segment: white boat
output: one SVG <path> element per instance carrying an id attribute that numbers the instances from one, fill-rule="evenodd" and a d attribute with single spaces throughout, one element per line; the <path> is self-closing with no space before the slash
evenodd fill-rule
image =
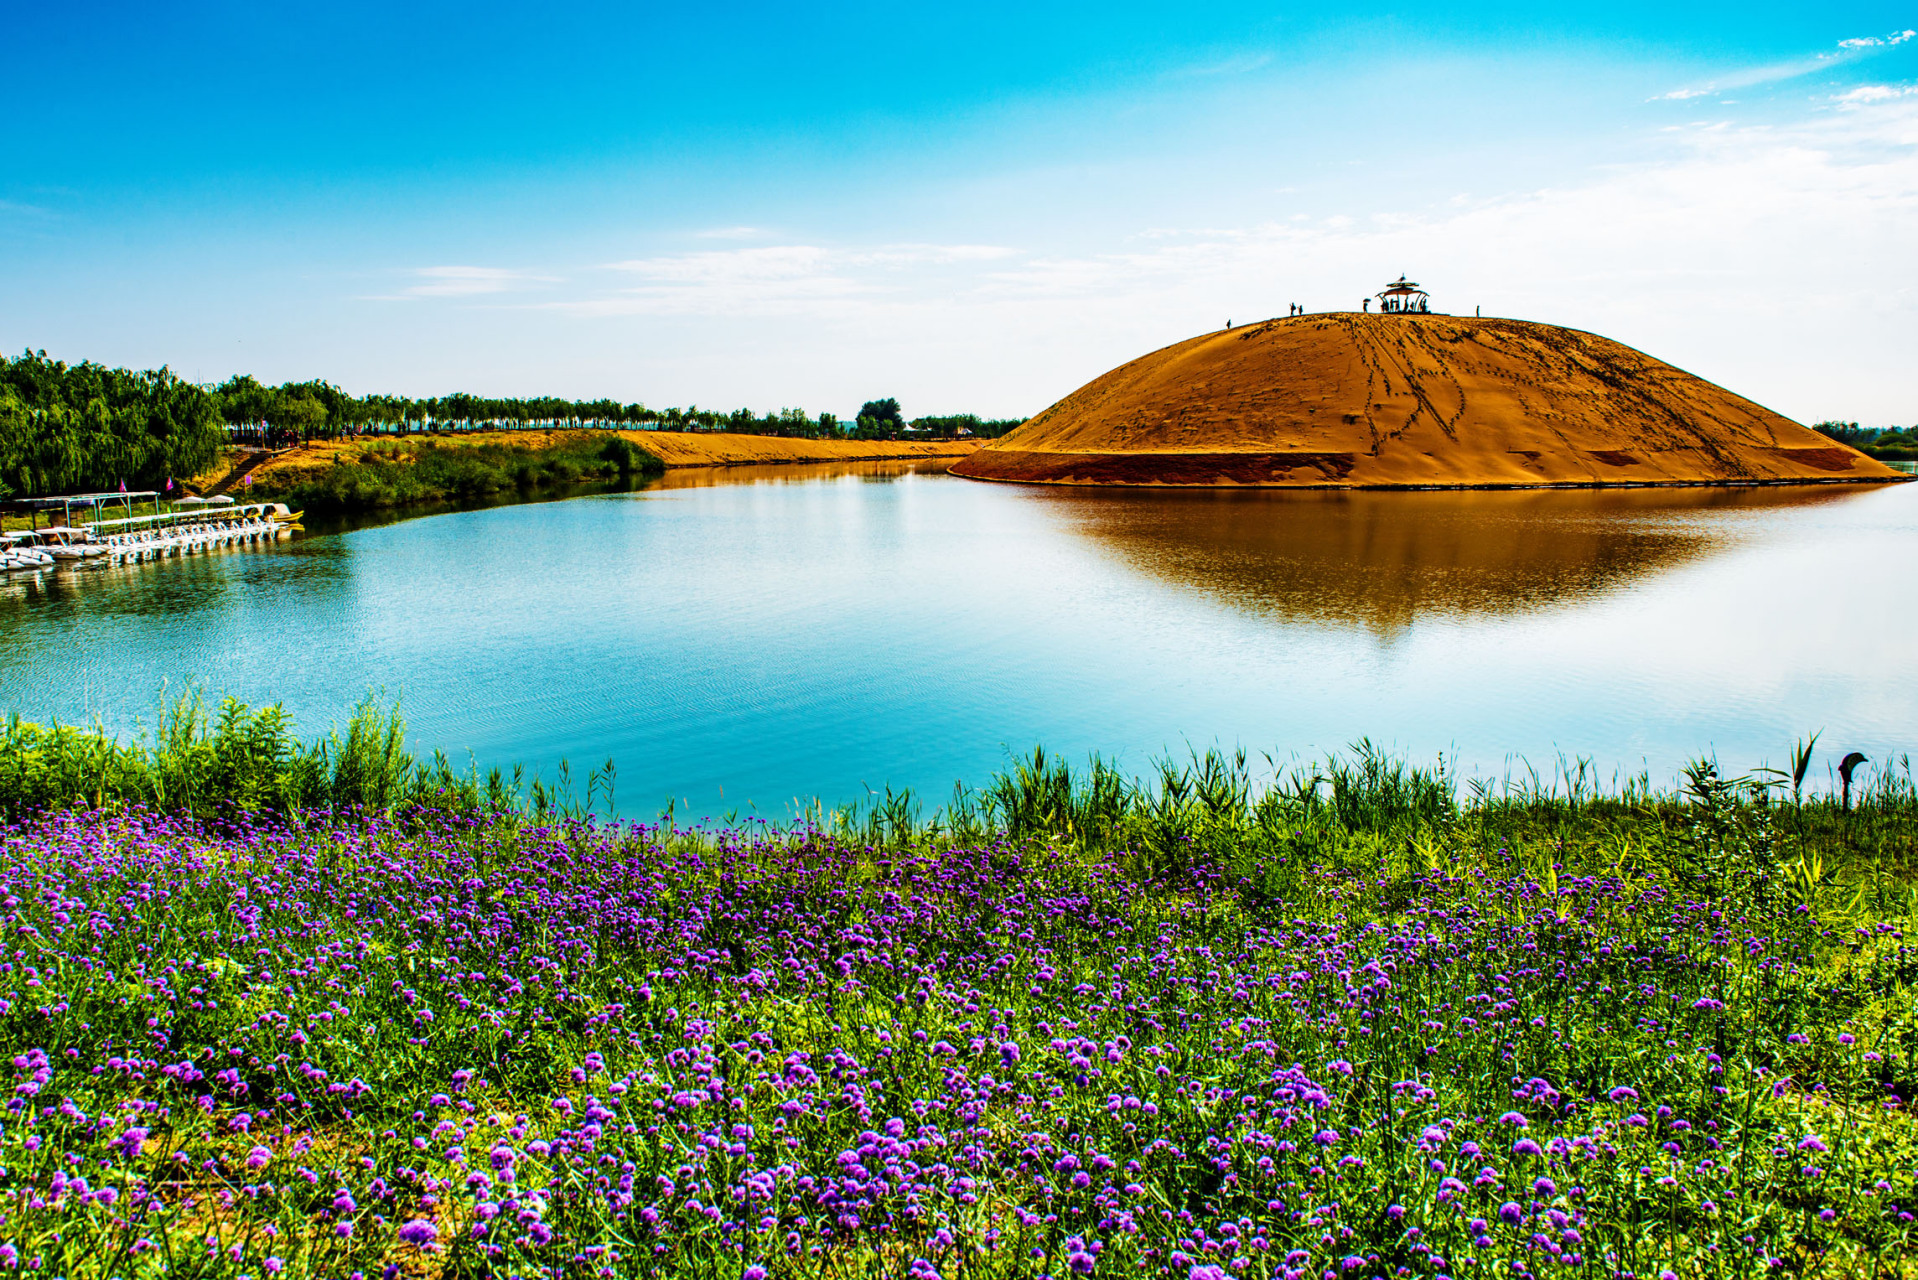
<path id="1" fill-rule="evenodd" d="M 96 541 L 87 530 L 56 526 L 38 531 L 45 550 L 58 562 L 86 562 L 106 559 L 109 553 L 106 546 Z"/>
<path id="2" fill-rule="evenodd" d="M 10 571 L 35 571 L 54 567 L 56 562 L 49 550 L 39 544 L 38 532 L 20 531 L 4 535 L 5 542 L 4 551 L 0 553 L 4 558 L 4 567 Z"/>

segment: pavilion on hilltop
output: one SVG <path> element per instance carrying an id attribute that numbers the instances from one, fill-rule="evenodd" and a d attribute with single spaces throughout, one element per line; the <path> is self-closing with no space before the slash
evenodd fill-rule
<path id="1" fill-rule="evenodd" d="M 1377 294 L 1381 313 L 1429 313 L 1429 297 L 1416 283 L 1408 281 L 1402 273 L 1399 278 Z"/>

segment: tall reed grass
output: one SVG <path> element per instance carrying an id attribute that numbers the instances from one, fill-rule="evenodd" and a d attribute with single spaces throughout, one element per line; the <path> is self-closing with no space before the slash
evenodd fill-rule
<path id="1" fill-rule="evenodd" d="M 122 740 L 102 728 L 34 724 L 12 713 L 0 727 L 0 813 L 10 817 L 64 808 L 136 805 L 204 817 L 237 811 L 287 813 L 361 808 L 382 811 L 429 806 L 477 811 L 551 813 L 582 809 L 566 792 L 535 779 L 528 790 L 523 771 L 457 772 L 441 751 L 423 759 L 406 748 L 405 722 L 398 703 L 385 704 L 371 693 L 356 706 L 344 727 L 303 743 L 291 718 L 278 704 L 256 709 L 230 696 L 211 707 L 202 692 L 190 691 L 167 702 L 151 732 Z M 588 803 L 609 783 L 596 772 L 589 780 Z"/>
<path id="2" fill-rule="evenodd" d="M 1280 761 L 1213 749 L 1156 760 L 1147 777 L 1130 776 L 1096 754 L 1079 768 L 1040 745 L 976 788 L 957 784 L 948 803 L 930 810 L 911 789 L 886 789 L 861 802 L 830 809 L 818 804 L 775 826 L 787 835 L 821 834 L 884 854 L 977 845 L 997 840 L 1050 846 L 1061 854 L 1113 855 L 1145 877 L 1186 872 L 1199 863 L 1248 879 L 1275 897 L 1296 891 L 1300 867 L 1339 864 L 1415 875 L 1453 864 L 1466 850 L 1505 849 L 1542 869 L 1572 861 L 1685 881 L 1716 895 L 1758 870 L 1763 883 L 1864 896 L 1855 905 L 1899 913 L 1918 867 L 1918 793 L 1907 756 L 1855 776 L 1849 797 L 1831 766 L 1828 786 L 1814 775 L 1816 736 L 1793 747 L 1790 767 L 1727 775 L 1713 759 L 1695 760 L 1670 787 L 1660 788 L 1645 773 L 1602 780 L 1587 759 L 1559 759 L 1545 772 L 1524 764 L 1499 778 L 1458 778 L 1450 762 L 1418 766 L 1363 739 L 1325 759 Z M 286 711 L 190 692 L 167 704 L 151 732 L 122 741 L 100 728 L 32 725 L 14 714 L 0 726 L 0 813 L 10 818 L 55 809 L 137 805 L 203 817 L 241 812 L 453 810 L 535 822 L 618 815 L 612 759 L 579 778 L 564 761 L 550 780 L 520 768 L 459 770 L 439 750 L 423 757 L 408 749 L 401 709 L 369 693 L 340 728 L 303 742 Z M 665 829 L 694 842 L 708 837 L 679 827 L 670 811 L 660 816 Z"/>
<path id="3" fill-rule="evenodd" d="M 1327 864 L 1375 868 L 1410 876 L 1454 866 L 1467 850 L 1506 849 L 1543 869 L 1575 862 L 1689 882 L 1714 895 L 1736 887 L 1733 881 L 1800 884 L 1806 893 L 1845 884 L 1882 912 L 1903 901 L 1918 868 L 1918 797 L 1908 757 L 1900 757 L 1857 779 L 1848 804 L 1834 774 L 1829 789 L 1807 786 L 1811 744 L 1798 743 L 1790 771 L 1763 768 L 1728 775 L 1714 759 L 1695 759 L 1667 789 L 1654 785 L 1647 773 L 1602 780 L 1587 760 L 1557 760 L 1548 773 L 1525 765 L 1501 778 L 1457 778 L 1448 763 L 1418 767 L 1362 738 L 1341 755 L 1253 767 L 1246 753 L 1208 750 L 1156 761 L 1148 778 L 1130 777 L 1095 755 L 1080 769 L 1038 747 L 977 790 L 958 785 L 949 803 L 925 818 L 913 792 L 887 790 L 862 804 L 806 814 L 801 824 L 882 850 L 973 845 L 1002 836 L 1090 855 L 1116 854 L 1136 872 L 1148 875 L 1183 872 L 1200 862 L 1263 884 L 1274 897 L 1293 893 L 1302 867 Z"/>

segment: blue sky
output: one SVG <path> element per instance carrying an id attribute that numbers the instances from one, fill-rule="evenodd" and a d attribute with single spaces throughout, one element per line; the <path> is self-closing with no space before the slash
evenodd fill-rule
<path id="1" fill-rule="evenodd" d="M 1570 323 L 1627 341 L 1799 418 L 1918 421 L 1909 375 L 1918 319 L 1918 5 L 1602 5 L 1357 8 L 1223 4 L 1203 6 L 529 6 L 17 6 L 0 98 L 0 346 L 142 366 L 165 363 L 190 377 L 329 378 L 355 391 L 542 393 L 848 413 L 869 396 L 898 395 L 909 412 L 1030 413 L 1122 360 L 1223 322 L 1355 304 L 1400 270 L 1426 282 L 1440 308 Z"/>

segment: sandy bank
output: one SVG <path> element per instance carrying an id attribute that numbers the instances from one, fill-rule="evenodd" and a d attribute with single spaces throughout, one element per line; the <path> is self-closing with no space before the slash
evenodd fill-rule
<path id="1" fill-rule="evenodd" d="M 1095 380 L 954 466 L 953 473 L 981 479 L 1051 484 L 1376 488 L 1775 484 L 1901 480 L 1894 470 L 1727 390 L 1614 341 L 1579 331 L 1513 320 L 1343 313 L 1280 319 L 1196 337 L 1137 359 Z"/>

